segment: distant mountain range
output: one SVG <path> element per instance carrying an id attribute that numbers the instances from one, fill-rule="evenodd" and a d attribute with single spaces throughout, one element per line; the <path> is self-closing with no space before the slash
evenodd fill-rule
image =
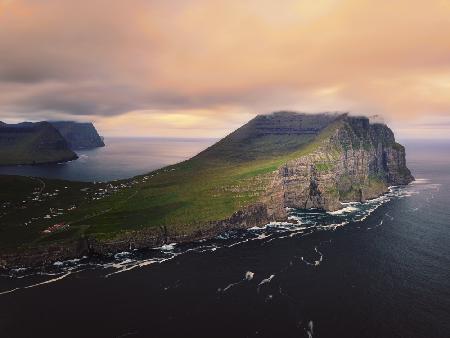
<path id="1" fill-rule="evenodd" d="M 48 122 L 44 121 L 35 123 L 27 122 L 16 124 L 7 124 L 0 121 L 0 165 L 36 164 L 66 162 L 78 158 L 74 150 L 104 146 L 103 140 L 101 139 L 92 123 L 62 122 Z"/>

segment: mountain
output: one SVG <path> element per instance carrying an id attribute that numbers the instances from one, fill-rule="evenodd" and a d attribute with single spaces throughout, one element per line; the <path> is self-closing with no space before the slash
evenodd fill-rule
<path id="1" fill-rule="evenodd" d="M 16 124 L 8 124 L 0 122 L 0 165 L 33 164 L 62 162 L 76 159 L 77 155 L 70 149 L 66 141 L 61 135 L 50 123 L 46 122 L 31 123 L 27 122 Z"/>
<path id="2" fill-rule="evenodd" d="M 356 117 L 345 114 L 302 114 L 291 112 L 278 112 L 268 115 L 259 115 L 245 125 L 197 156 L 194 160 L 225 161 L 232 163 L 242 163 L 274 158 L 285 158 L 285 162 L 267 175 L 264 191 L 259 200 L 265 205 L 268 218 L 279 220 L 287 217 L 286 208 L 316 208 L 332 211 L 342 208 L 341 202 L 358 201 L 375 198 L 386 192 L 389 186 L 407 184 L 414 179 L 406 165 L 404 147 L 396 142 L 393 132 L 384 124 L 378 123 L 371 124 L 367 117 Z"/>
<path id="3" fill-rule="evenodd" d="M 287 216 L 286 208 L 317 208 L 332 211 L 342 208 L 341 202 L 347 202 L 354 201 L 363 202 L 368 199 L 373 199 L 388 191 L 389 185 L 404 185 L 410 183 L 414 179 L 406 165 L 405 154 L 405 148 L 395 141 L 394 133 L 385 125 L 378 123 L 371 124 L 367 117 L 353 117 L 345 114 L 337 117 L 327 128 L 326 132 L 319 134 L 322 139 L 314 150 L 302 156 L 293 159 L 280 166 L 274 174 L 268 192 L 265 197 L 265 202 L 268 207 L 269 213 L 273 213 L 273 217 L 278 218 Z"/>
<path id="4" fill-rule="evenodd" d="M 137 178 L 138 182 L 130 189 L 135 195 L 128 201 L 104 215 L 96 217 L 91 232 L 108 230 L 142 228 L 157 230 L 163 227 L 175 237 L 181 234 L 191 234 L 196 231 L 214 231 L 229 227 L 243 227 L 261 225 L 273 220 L 287 220 L 287 208 L 318 208 L 331 211 L 341 208 L 341 202 L 360 201 L 376 197 L 387 191 L 389 185 L 408 184 L 413 178 L 405 163 L 405 148 L 395 141 L 394 134 L 386 125 L 377 123 L 371 124 L 367 117 L 355 117 L 344 114 L 302 114 L 290 112 L 278 112 L 267 115 L 259 115 L 237 130 L 191 159 Z M 110 198 L 115 204 L 120 201 Z"/>
<path id="5" fill-rule="evenodd" d="M 49 122 L 61 133 L 61 135 L 65 138 L 69 145 L 71 149 L 75 150 L 86 149 L 106 146 L 92 123 L 82 123 L 71 121 L 53 121 Z"/>
<path id="6" fill-rule="evenodd" d="M 86 185 L 86 189 L 72 182 L 44 180 L 46 187 L 59 190 L 57 199 L 31 203 L 27 212 L 10 213 L 2 217 L 2 222 L 9 225 L 0 235 L 0 247 L 20 243 L 22 256 L 13 255 L 2 260 L 16 262 L 47 260 L 87 254 L 105 254 L 133 248 L 151 247 L 173 242 L 185 242 L 213 237 L 227 230 L 261 226 L 273 221 L 288 221 L 288 208 L 317 208 L 333 212 L 342 207 L 341 202 L 360 201 L 376 197 L 387 191 L 389 186 L 407 184 L 414 179 L 406 165 L 404 147 L 396 142 L 393 132 L 384 124 L 372 123 L 365 117 L 355 117 L 344 114 L 304 114 L 289 112 L 279 112 L 266 115 L 259 115 L 226 137 L 189 160 L 126 180 Z M 26 182 L 22 187 L 17 187 L 17 201 L 25 200 Z M 42 233 L 56 224 L 64 224 L 63 229 Z M 23 253 L 28 246 L 28 250 L 37 250 L 38 254 L 28 256 Z M 68 210 L 48 217 L 48 210 Z M 23 223 L 34 224 L 22 235 Z"/>

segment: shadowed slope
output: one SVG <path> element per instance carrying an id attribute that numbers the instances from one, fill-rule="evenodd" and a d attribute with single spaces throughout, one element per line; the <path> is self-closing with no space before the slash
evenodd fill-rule
<path id="1" fill-rule="evenodd" d="M 63 223 L 70 226 L 66 230 L 49 234 L 38 233 L 37 237 L 27 239 L 23 244 L 27 247 L 61 243 L 63 249 L 67 243 L 76 243 L 81 240 L 89 242 L 80 247 L 99 253 L 126 249 L 130 247 L 143 247 L 157 245 L 170 241 L 187 241 L 214 236 L 224 230 L 262 225 L 274 220 L 285 220 L 287 216 L 286 207 L 301 208 L 319 208 L 334 210 L 340 207 L 340 202 L 351 200 L 359 201 L 382 194 L 390 184 L 406 184 L 413 179 L 406 166 L 403 147 L 396 143 L 391 130 L 385 125 L 370 124 L 367 118 L 350 117 L 345 114 L 323 114 L 311 115 L 280 112 L 269 115 L 259 115 L 217 143 L 189 160 L 132 179 L 92 185 L 87 194 L 69 194 L 64 204 L 69 205 L 69 199 L 77 197 L 72 203 L 77 206 L 66 213 L 46 219 L 39 213 L 39 209 L 33 209 L 36 214 L 10 213 L 2 219 L 8 223 L 7 231 L 2 234 L 5 239 L 32 216 L 38 219 L 33 221 L 34 230 L 43 230 L 56 223 Z"/>
<path id="2" fill-rule="evenodd" d="M 66 140 L 70 148 L 74 150 L 82 149 L 86 149 L 105 146 L 105 145 L 102 139 L 98 134 L 97 131 L 92 123 L 82 123 L 71 121 L 53 121 L 49 123 L 51 123 L 61 134 Z"/>
<path id="3" fill-rule="evenodd" d="M 12 124 L 0 124 L 0 165 L 31 164 L 47 163 L 69 161 L 77 158 L 76 154 L 70 149 L 66 141 L 56 129 L 49 122 Z"/>

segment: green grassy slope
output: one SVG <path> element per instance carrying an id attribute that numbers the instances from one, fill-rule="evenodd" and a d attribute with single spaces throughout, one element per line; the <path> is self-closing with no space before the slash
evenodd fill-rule
<path id="1" fill-rule="evenodd" d="M 158 230 L 162 225 L 171 233 L 188 234 L 208 226 L 208 222 L 226 219 L 238 210 L 260 200 L 270 181 L 272 172 L 289 160 L 314 151 L 324 139 L 328 138 L 340 124 L 340 120 L 337 116 L 313 115 L 314 121 L 303 115 L 289 116 L 277 123 L 278 114 L 267 116 L 258 116 L 247 124 L 213 146 L 189 160 L 128 180 L 92 185 L 81 183 L 50 181 L 46 180 L 47 184 L 59 186 L 62 195 L 52 201 L 40 202 L 23 213 L 17 211 L 0 219 L 0 247 L 11 243 L 27 245 L 33 245 L 88 235 L 100 239 L 110 238 L 128 230 L 153 229 Z M 70 229 L 63 232 L 43 236 L 42 229 L 59 222 L 70 223 Z M 63 214 L 48 219 L 42 218 L 49 208 L 57 204 L 64 210 Z M 30 233 L 20 230 L 33 214 L 40 218 L 34 221 Z M 22 183 L 23 196 L 29 196 L 28 184 L 34 186 L 35 182 Z M 76 205 L 76 209 L 67 210 L 69 205 Z M 80 191 L 88 186 L 89 191 Z M 69 188 L 61 189 L 65 185 Z"/>

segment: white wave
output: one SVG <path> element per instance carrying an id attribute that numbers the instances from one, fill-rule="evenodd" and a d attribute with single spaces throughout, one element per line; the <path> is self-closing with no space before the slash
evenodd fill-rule
<path id="1" fill-rule="evenodd" d="M 248 281 L 252 280 L 254 276 L 254 273 L 250 271 L 247 271 L 245 274 L 245 279 Z"/>
<path id="2" fill-rule="evenodd" d="M 259 294 L 261 287 L 262 286 L 266 284 L 270 283 L 275 276 L 273 273 L 272 275 L 271 275 L 267 278 L 263 279 L 258 285 L 257 287 L 257 291 Z"/>
<path id="3" fill-rule="evenodd" d="M 349 224 L 349 222 L 347 221 L 346 221 L 339 223 L 335 223 L 327 225 L 322 225 L 315 227 L 318 229 L 329 229 L 336 230 L 336 229 L 345 225 Z"/>
<path id="4" fill-rule="evenodd" d="M 426 184 L 431 182 L 431 180 L 426 178 L 417 178 L 412 182 L 409 184 L 412 185 Z"/>
<path id="5" fill-rule="evenodd" d="M 249 238 L 246 239 L 238 242 L 236 242 L 227 246 L 228 248 L 232 248 L 233 247 L 239 245 L 243 243 L 245 243 L 249 241 Z"/>
<path id="6" fill-rule="evenodd" d="M 267 278 L 262 280 L 258 285 L 259 286 L 269 283 L 270 283 L 275 276 L 273 273 L 272 275 L 271 275 Z"/>
<path id="7" fill-rule="evenodd" d="M 341 215 L 347 213 L 351 213 L 356 211 L 360 211 L 358 210 L 360 209 L 355 207 L 351 205 L 346 207 L 345 207 L 336 211 L 330 212 L 328 212 L 328 214 L 335 215 Z"/>
<path id="8" fill-rule="evenodd" d="M 226 292 L 228 290 L 232 287 L 241 283 L 241 281 L 238 282 L 229 284 L 225 288 L 221 289 L 219 287 L 218 291 L 221 292 Z"/>
<path id="9" fill-rule="evenodd" d="M 295 237 L 295 236 L 304 234 L 304 231 L 296 231 L 289 234 L 289 236 L 290 238 Z"/>
<path id="10" fill-rule="evenodd" d="M 32 288 L 35 287 L 40 286 L 46 284 L 53 283 L 57 281 L 61 280 L 65 278 L 71 274 L 71 272 L 67 272 L 67 273 L 63 275 L 56 278 L 52 279 L 39 283 L 31 285 L 24 287 L 24 289 Z"/>
<path id="11" fill-rule="evenodd" d="M 261 240 L 269 237 L 270 236 L 265 233 L 263 233 L 259 235 L 256 237 L 256 239 Z"/>
<path id="12" fill-rule="evenodd" d="M 129 271 L 138 267 L 140 266 L 137 264 L 135 265 L 125 266 L 120 269 L 120 270 L 110 273 L 106 275 L 105 274 L 105 278 L 109 278 L 110 276 L 114 275 L 128 271 Z"/>
<path id="13" fill-rule="evenodd" d="M 229 290 L 229 289 L 246 281 L 250 281 L 253 279 L 254 275 L 254 273 L 250 271 L 247 271 L 245 274 L 243 279 L 237 282 L 229 284 L 224 288 L 218 288 L 218 292 L 225 292 Z"/>
<path id="14" fill-rule="evenodd" d="M 20 288 L 15 288 L 13 289 L 1 292 L 0 291 L 0 295 L 2 295 L 15 292 L 16 291 L 22 289 Z"/>
<path id="15" fill-rule="evenodd" d="M 187 250 L 186 252 L 191 251 L 200 252 L 198 253 L 209 252 L 213 252 L 220 248 L 220 246 L 214 245 L 206 245 L 204 246 L 200 246 L 200 247 Z"/>
<path id="16" fill-rule="evenodd" d="M 170 251 L 174 249 L 176 244 L 177 243 L 172 243 L 170 244 L 165 244 L 160 247 L 161 250 L 166 251 Z"/>
<path id="17" fill-rule="evenodd" d="M 116 253 L 114 256 L 114 258 L 118 259 L 119 258 L 125 257 L 130 255 L 131 253 L 127 251 L 123 251 L 123 252 Z"/>
<path id="18" fill-rule="evenodd" d="M 307 331 L 309 336 L 312 337 L 313 337 L 314 331 L 314 325 L 312 320 L 311 319 L 308 323 L 308 329 Z"/>
<path id="19" fill-rule="evenodd" d="M 390 187 L 387 194 L 363 203 L 357 202 L 350 202 L 342 203 L 344 207 L 338 211 L 332 212 L 312 211 L 304 212 L 293 209 L 288 209 L 289 219 L 297 222 L 272 222 L 260 227 L 253 227 L 244 232 L 229 232 L 216 237 L 217 242 L 213 244 L 203 245 L 199 243 L 187 249 L 180 248 L 174 253 L 176 243 L 165 244 L 158 248 L 157 257 L 137 258 L 133 252 L 127 251 L 119 252 L 113 256 L 115 261 L 111 263 L 103 263 L 85 262 L 81 265 L 79 260 L 72 260 L 55 262 L 54 267 L 65 272 L 75 272 L 80 266 L 85 265 L 92 267 L 101 267 L 105 269 L 113 269 L 105 277 L 150 265 L 162 263 L 179 255 L 192 251 L 201 253 L 206 252 L 213 252 L 220 248 L 230 248 L 247 242 L 260 240 L 263 246 L 276 239 L 291 238 L 298 235 L 307 236 L 318 230 L 335 230 L 352 222 L 362 222 L 379 207 L 394 198 L 408 197 L 418 193 L 417 188 L 412 189 L 408 187 Z M 315 247 L 316 253 L 320 255 L 317 260 L 310 262 L 301 257 L 304 264 L 316 266 L 322 262 L 324 256 Z M 249 271 L 244 280 L 251 280 L 254 274 Z M 227 290 L 237 283 L 233 283 L 223 289 Z M 386 212 L 385 216 L 393 220 L 392 216 Z M 18 277 L 13 274 L 14 278 L 22 278 L 20 273 Z M 382 220 L 375 227 L 382 226 Z M 161 254 L 167 257 L 158 257 Z"/>

